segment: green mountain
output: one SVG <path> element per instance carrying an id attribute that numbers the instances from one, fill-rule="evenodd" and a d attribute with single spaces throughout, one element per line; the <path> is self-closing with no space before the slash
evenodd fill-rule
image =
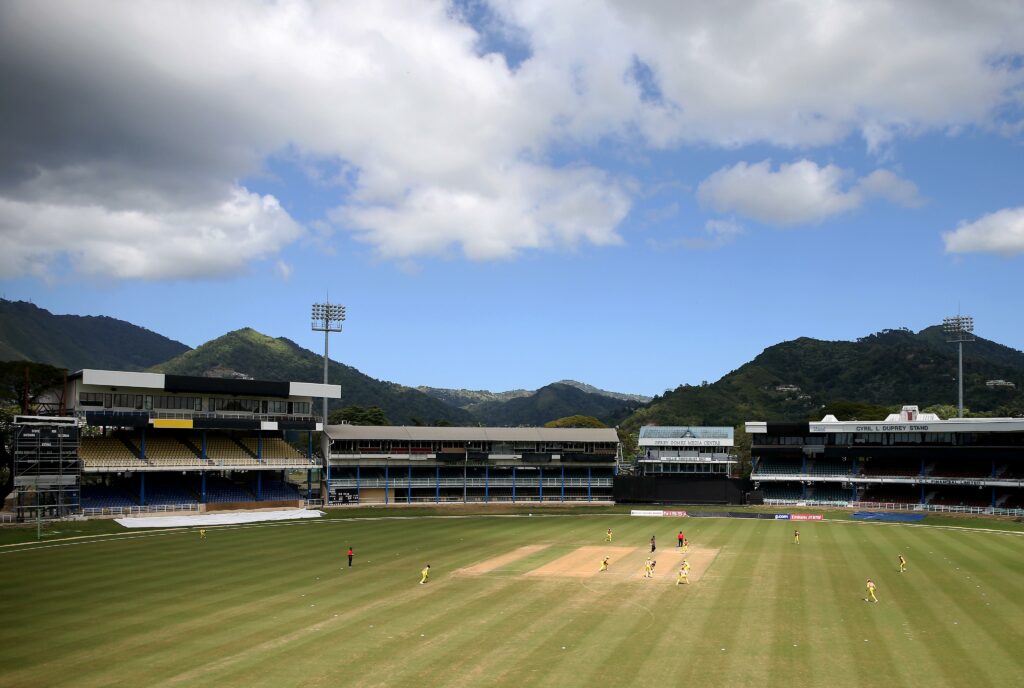
<path id="1" fill-rule="evenodd" d="M 48 364 L 74 372 L 84 368 L 135 370 L 145 369 L 189 350 L 186 345 L 127 322 L 104 316 L 55 315 L 28 302 L 0 300 L 0 360 L 25 360 Z"/>
<path id="2" fill-rule="evenodd" d="M 204 376 L 244 376 L 257 379 L 304 382 L 323 382 L 323 356 L 303 348 L 286 338 L 273 338 L 247 328 L 228 333 L 197 348 L 153 367 L 152 371 L 173 374 Z M 352 367 L 331 360 L 329 364 L 329 381 L 341 386 L 341 399 L 330 403 L 330 410 L 351 406 L 379 406 L 393 425 L 446 421 L 453 424 L 474 424 L 472 416 L 466 411 L 444 403 L 412 388 L 371 378 Z"/>
<path id="3" fill-rule="evenodd" d="M 487 402 L 503 402 L 516 398 L 525 397 L 534 393 L 530 390 L 520 389 L 497 393 L 484 390 L 476 390 L 441 388 L 425 386 L 420 386 L 416 389 L 447 404 L 461 408 L 465 410 L 470 410 L 476 405 Z"/>
<path id="4" fill-rule="evenodd" d="M 822 408 L 843 400 L 886 406 L 915 404 L 923 408 L 935 404 L 957 404 L 957 346 L 946 342 L 940 326 L 915 333 L 904 329 L 883 331 L 851 342 L 801 338 L 771 346 L 753 360 L 710 384 L 698 386 L 685 385 L 658 397 L 623 423 L 629 430 L 648 423 L 669 424 L 735 425 L 750 420 L 799 420 L 820 417 Z M 977 413 L 1024 414 L 1024 352 L 981 338 L 964 345 L 964 405 Z M 986 386 L 987 380 L 1004 380 L 1015 384 L 1015 388 Z"/>
<path id="5" fill-rule="evenodd" d="M 470 409 L 475 417 L 486 425 L 501 426 L 515 426 L 524 425 L 539 426 L 550 421 L 573 415 L 591 416 L 613 426 L 626 417 L 637 407 L 636 403 L 597 394 L 585 392 L 571 385 L 556 383 L 541 388 L 529 395 L 502 401 L 488 401 L 472 405 Z"/>
<path id="6" fill-rule="evenodd" d="M 484 420 L 501 415 L 496 411 L 500 404 L 508 401 L 533 397 L 540 390 L 519 389 L 496 393 L 485 390 L 475 390 L 440 388 L 421 386 L 416 389 L 448 404 L 464 409 Z M 612 392 L 573 380 L 561 380 L 551 384 L 572 387 L 585 393 L 615 400 L 620 403 L 606 404 L 596 401 L 596 406 L 604 410 L 618 411 L 625 407 L 634 406 L 651 401 L 651 397 L 641 395 Z M 521 401 L 517 408 L 527 409 L 531 404 Z M 574 398 L 587 400 L 589 398 L 576 395 Z M 502 423 L 518 425 L 523 423 Z"/>

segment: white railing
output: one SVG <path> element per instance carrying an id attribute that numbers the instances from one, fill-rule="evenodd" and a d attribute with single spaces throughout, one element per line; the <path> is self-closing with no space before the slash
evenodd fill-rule
<path id="1" fill-rule="evenodd" d="M 3 512 L 5 513 L 0 513 L 0 523 L 12 523 L 16 521 L 16 516 L 12 513 Z"/>
<path id="2" fill-rule="evenodd" d="M 325 505 L 323 499 L 303 499 L 303 507 L 308 508 L 319 508 Z"/>
<path id="3" fill-rule="evenodd" d="M 922 512 L 935 513 L 959 513 L 985 515 L 1010 516 L 1024 517 L 1024 509 L 1018 508 L 1006 509 L 1008 508 L 905 503 L 821 500 L 807 499 L 764 499 L 765 505 L 793 506 L 828 506 L 866 510 Z"/>
<path id="4" fill-rule="evenodd" d="M 448 496 L 442 495 L 439 501 L 433 497 L 413 497 L 409 502 L 405 498 L 391 499 L 387 502 L 387 506 L 400 506 L 408 504 L 456 504 L 469 503 L 478 504 L 489 503 L 544 504 L 564 502 L 576 502 L 611 503 L 611 497 L 594 495 L 592 499 L 578 495 L 572 496 L 566 495 L 564 499 L 558 496 L 549 498 L 545 496 L 542 503 L 534 496 L 526 498 L 518 497 L 514 500 L 510 495 L 492 496 L 485 500 L 481 495 L 470 495 L 465 500 L 460 496 Z M 353 501 L 346 504 L 351 506 L 366 505 L 384 505 L 385 503 L 381 496 L 372 500 L 365 498 L 359 501 Z M 332 499 L 328 505 L 332 506 L 341 506 L 343 502 Z"/>
<path id="5" fill-rule="evenodd" d="M 175 512 L 183 511 L 196 512 L 200 510 L 199 504 L 195 503 L 187 503 L 183 504 L 172 504 L 122 507 L 90 507 L 82 508 L 82 515 L 87 517 L 90 516 L 104 516 L 108 515 L 127 516 L 146 513 Z"/>
<path id="6" fill-rule="evenodd" d="M 359 487 L 375 488 L 388 486 L 400 489 L 411 485 L 413 488 L 460 487 L 464 485 L 462 478 L 443 478 L 439 481 L 434 479 L 414 478 L 411 482 L 400 474 L 394 478 L 390 478 L 386 481 L 382 478 L 361 478 L 358 482 Z M 514 481 L 510 478 L 493 478 L 486 480 L 479 478 L 468 478 L 464 484 L 468 487 L 480 488 L 493 487 L 538 487 L 540 481 L 536 478 L 518 478 Z M 543 484 L 545 488 L 560 488 L 564 483 L 564 487 L 587 488 L 588 479 L 568 478 L 564 482 L 557 478 L 544 478 Z M 356 478 L 332 478 L 330 482 L 331 487 L 354 487 L 358 484 Z M 590 487 L 610 487 L 614 483 L 610 477 L 594 477 L 589 482 Z"/>

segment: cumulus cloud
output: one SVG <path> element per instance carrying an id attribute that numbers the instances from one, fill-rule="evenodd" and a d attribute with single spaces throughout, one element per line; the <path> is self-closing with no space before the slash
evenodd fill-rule
<path id="1" fill-rule="evenodd" d="M 869 196 L 880 196 L 901 204 L 915 206 L 922 203 L 915 185 L 887 170 L 878 170 L 859 180 L 849 171 L 832 164 L 821 166 L 805 158 L 794 163 L 780 165 L 777 171 L 772 169 L 770 160 L 754 163 L 742 162 L 716 171 L 698 186 L 697 196 L 701 204 L 720 212 L 735 213 L 767 224 L 786 226 L 820 222 L 828 218 L 860 207 Z"/>
<path id="2" fill-rule="evenodd" d="M 0 276 L 7 277 L 25 273 L 48 278 L 55 260 L 67 260 L 79 273 L 119 279 L 153 279 L 209 277 L 244 268 L 249 261 L 270 256 L 300 235 L 302 230 L 288 215 L 273 196 L 261 196 L 237 187 L 229 198 L 214 206 L 161 212 L 142 212 L 134 210 L 112 210 L 100 206 L 23 202 L 0 198 L 0 237 L 5 248 L 0 254 Z"/>
<path id="3" fill-rule="evenodd" d="M 961 223 L 955 231 L 946 232 L 943 236 L 946 252 L 952 253 L 988 252 L 1009 255 L 1024 253 L 1024 206 L 1004 209 L 985 215 L 974 221 Z"/>
<path id="4" fill-rule="evenodd" d="M 543 0 L 500 0 L 498 4 L 510 21 L 525 28 L 535 54 L 521 69 L 540 84 L 571 80 L 563 114 L 567 132 L 594 136 L 633 125 L 655 147 L 693 141 L 733 147 L 759 141 L 785 146 L 814 146 L 834 143 L 855 132 L 874 150 L 901 134 L 969 125 L 1002 125 L 1000 107 L 1015 106 L 1019 121 L 1019 96 L 1024 77 L 1018 60 L 1024 49 L 1024 5 L 990 0 L 974 3 L 941 3 L 919 0 L 815 2 L 684 3 L 671 0 L 612 0 L 589 3 L 554 3 Z"/>
<path id="5" fill-rule="evenodd" d="M 507 258 L 528 250 L 620 242 L 617 226 L 630 210 L 633 192 L 628 182 L 588 161 L 595 145 L 613 138 L 640 151 L 691 144 L 731 147 L 757 142 L 796 147 L 827 145 L 857 133 L 874 149 L 901 135 L 979 125 L 1013 130 L 1024 76 L 1017 58 L 1024 47 L 1024 7 L 1018 3 L 838 2 L 692 3 L 610 0 L 585 4 L 494 0 L 486 22 L 474 29 L 460 10 L 444 2 L 342 2 L 226 0 L 214 3 L 9 0 L 0 7 L 0 192 L 6 240 L 57 214 L 79 220 L 55 242 L 17 250 L 32 260 L 6 263 L 5 276 L 60 263 L 60 256 L 93 256 L 148 233 L 154 253 L 177 254 L 183 241 L 210 255 L 192 267 L 147 258 L 118 274 L 159 277 L 231 273 L 256 256 L 271 256 L 301 231 L 280 206 L 269 215 L 256 214 L 250 252 L 221 252 L 217 231 L 233 236 L 240 228 L 223 208 L 251 195 L 239 181 L 263 172 L 268 158 L 292 153 L 321 185 L 343 182 L 331 220 L 378 252 L 401 261 L 454 251 L 473 259 Z M 813 221 L 855 206 L 870 194 L 910 205 L 916 193 L 908 181 L 869 176 L 857 187 L 831 166 L 813 171 L 820 188 L 794 216 L 774 208 L 763 211 L 780 222 Z M 515 39 L 514 60 L 491 50 Z"/>

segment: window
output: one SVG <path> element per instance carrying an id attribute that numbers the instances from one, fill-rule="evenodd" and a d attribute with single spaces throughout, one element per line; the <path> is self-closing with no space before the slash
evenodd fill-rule
<path id="1" fill-rule="evenodd" d="M 103 395 L 99 393 L 89 393 L 83 392 L 79 394 L 79 403 L 81 406 L 102 407 L 103 403 Z"/>

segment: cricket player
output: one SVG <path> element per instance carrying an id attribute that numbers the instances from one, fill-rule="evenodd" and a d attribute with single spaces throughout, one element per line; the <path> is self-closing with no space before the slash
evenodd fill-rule
<path id="1" fill-rule="evenodd" d="M 798 529 L 794 531 L 794 544 L 800 545 L 800 533 Z"/>
<path id="2" fill-rule="evenodd" d="M 206 529 L 202 527 L 199 531 L 200 539 L 205 541 L 206 537 Z"/>
<path id="3" fill-rule="evenodd" d="M 609 567 L 609 559 L 611 559 L 607 556 L 603 558 L 600 567 L 599 572 L 607 571 Z"/>
<path id="4" fill-rule="evenodd" d="M 690 584 L 688 578 L 689 571 L 687 565 L 681 566 L 677 576 L 676 586 L 682 584 L 686 585 Z"/>
<path id="5" fill-rule="evenodd" d="M 689 545 L 688 540 L 684 538 L 682 545 L 682 553 L 686 554 L 689 550 Z"/>
<path id="6" fill-rule="evenodd" d="M 899 573 L 905 572 L 907 568 L 906 561 L 905 557 L 900 553 L 898 556 L 899 569 Z"/>
<path id="7" fill-rule="evenodd" d="M 653 570 L 652 560 L 649 556 L 645 561 L 644 570 L 644 578 L 652 578 Z"/>
<path id="8" fill-rule="evenodd" d="M 421 579 L 420 584 L 425 584 L 428 580 L 431 567 L 429 563 L 421 571 Z"/>
<path id="9" fill-rule="evenodd" d="M 871 601 L 872 602 L 877 603 L 878 601 L 875 594 L 876 586 L 873 580 L 869 578 L 866 583 L 866 588 L 868 596 L 865 600 L 865 602 Z"/>
<path id="10" fill-rule="evenodd" d="M 606 542 L 611 542 L 613 538 L 613 532 L 611 528 L 608 528 L 606 532 Z"/>

